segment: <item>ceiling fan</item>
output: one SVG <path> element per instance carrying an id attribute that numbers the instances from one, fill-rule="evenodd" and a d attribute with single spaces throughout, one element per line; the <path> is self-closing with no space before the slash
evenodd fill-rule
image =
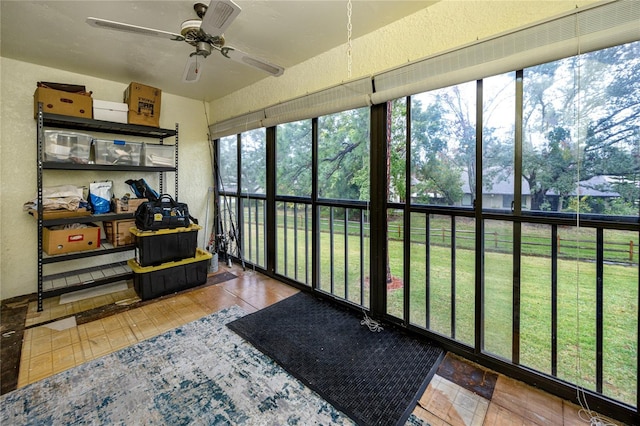
<path id="1" fill-rule="evenodd" d="M 90 17 L 86 18 L 87 23 L 95 27 L 134 33 L 163 38 L 175 41 L 184 41 L 195 47 L 195 51 L 191 53 L 187 61 L 183 75 L 183 82 L 196 82 L 200 79 L 202 63 L 200 59 L 209 56 L 213 50 L 218 50 L 224 57 L 261 70 L 275 76 L 283 75 L 284 68 L 257 57 L 248 54 L 225 44 L 223 33 L 238 15 L 241 11 L 240 7 L 231 0 L 211 0 L 209 6 L 202 3 L 195 3 L 193 7 L 199 19 L 191 19 L 182 23 L 180 34 L 125 23 Z"/>

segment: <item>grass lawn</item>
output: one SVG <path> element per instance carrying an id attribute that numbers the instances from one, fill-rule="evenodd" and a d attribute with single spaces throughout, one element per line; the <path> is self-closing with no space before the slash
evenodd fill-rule
<path id="1" fill-rule="evenodd" d="M 475 282 L 475 229 L 473 219 L 456 218 L 455 250 L 451 250 L 451 218 L 447 216 L 430 216 L 430 244 L 425 246 L 425 228 L 412 228 L 410 277 L 403 277 L 403 229 L 400 215 L 398 221 L 390 222 L 389 263 L 392 274 L 410 285 L 410 293 L 405 288 L 387 291 L 388 313 L 402 319 L 405 296 L 409 297 L 410 323 L 473 346 L 474 342 Z M 558 282 L 557 377 L 590 389 L 595 389 L 595 319 L 596 297 L 594 252 L 595 230 L 558 227 L 561 237 L 558 264 Z M 636 404 L 638 305 L 638 232 L 605 230 L 604 301 L 604 345 L 603 360 L 604 394 L 632 405 Z M 520 364 L 551 375 L 551 225 L 522 225 L 522 234 L 520 322 Z M 488 220 L 485 224 L 484 283 L 484 351 L 511 360 L 513 288 L 512 223 Z M 345 240 L 344 209 L 334 209 L 333 246 L 331 242 L 328 222 L 321 222 L 320 245 L 320 289 L 365 306 L 369 305 L 369 249 L 368 228 L 361 240 L 359 221 L 350 220 L 346 227 L 349 235 Z M 306 235 L 301 214 L 294 231 L 292 217 L 288 217 L 286 239 L 287 257 L 284 256 L 285 236 L 282 217 L 279 211 L 277 239 L 277 272 L 291 277 L 303 282 L 310 278 L 311 249 L 306 247 L 305 241 L 311 242 L 311 214 Z M 426 214 L 412 214 L 412 222 L 426 224 Z M 629 241 L 636 249 L 629 263 Z M 454 328 L 452 324 L 453 291 L 455 295 Z M 452 269 L 452 255 L 456 266 Z"/>

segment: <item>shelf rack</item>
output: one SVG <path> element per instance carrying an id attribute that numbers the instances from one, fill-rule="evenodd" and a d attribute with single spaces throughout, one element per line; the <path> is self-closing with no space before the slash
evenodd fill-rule
<path id="1" fill-rule="evenodd" d="M 133 213 L 117 214 L 113 213 L 43 220 L 42 202 L 43 198 L 43 170 L 94 171 L 114 172 L 118 171 L 159 172 L 159 191 L 164 194 L 164 172 L 173 172 L 175 176 L 174 187 L 175 200 L 178 200 L 178 143 L 179 127 L 176 122 L 175 129 L 166 129 L 148 126 L 120 123 L 54 114 L 44 113 L 41 102 L 38 106 L 37 121 L 37 197 L 38 210 L 33 216 L 37 219 L 38 236 L 38 270 L 37 305 L 38 311 L 43 311 L 43 298 L 63 294 L 131 278 L 133 274 L 126 262 L 118 262 L 46 276 L 43 275 L 43 265 L 117 253 L 133 250 L 133 245 L 115 247 L 104 240 L 99 249 L 50 256 L 43 253 L 43 227 L 76 223 L 99 222 L 133 218 Z M 175 154 L 174 167 L 162 167 L 86 164 L 78 164 L 43 161 L 44 127 L 155 138 L 162 144 L 166 138 L 174 137 Z"/>

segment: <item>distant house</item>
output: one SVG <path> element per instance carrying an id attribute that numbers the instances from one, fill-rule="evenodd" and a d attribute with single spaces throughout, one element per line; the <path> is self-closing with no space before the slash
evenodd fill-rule
<path id="1" fill-rule="evenodd" d="M 507 179 L 493 182 L 489 188 L 484 184 L 482 196 L 482 202 L 483 208 L 490 209 L 511 209 L 514 198 L 514 177 L 510 175 Z M 579 187 L 580 196 L 586 196 L 594 198 L 611 199 L 621 196 L 612 189 L 612 183 L 616 182 L 616 177 L 601 175 L 580 182 Z M 462 188 L 464 193 L 462 201 L 459 205 L 466 206 L 471 206 L 473 200 L 471 199 L 472 195 L 469 184 L 466 180 L 466 173 L 463 172 L 461 179 L 463 183 Z M 531 193 L 529 185 L 527 181 L 522 178 L 522 209 L 531 209 Z M 559 203 L 560 195 L 551 190 L 545 194 L 545 200 L 549 203 L 551 211 L 557 211 Z M 577 196 L 576 191 L 572 191 L 568 196 Z"/>

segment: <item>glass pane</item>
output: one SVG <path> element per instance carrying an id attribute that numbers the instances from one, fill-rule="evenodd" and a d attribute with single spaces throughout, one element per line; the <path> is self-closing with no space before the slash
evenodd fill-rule
<path id="1" fill-rule="evenodd" d="M 513 223 L 504 221 L 486 220 L 484 224 L 484 244 L 485 248 L 484 257 L 484 311 L 483 350 L 508 360 L 512 360 L 513 307 Z"/>
<path id="2" fill-rule="evenodd" d="M 636 42 L 524 69 L 523 178 L 529 183 L 523 190 L 523 197 L 530 191 L 532 210 L 638 216 L 640 187 L 640 139 L 638 135 L 640 120 L 637 110 L 640 87 L 640 42 Z"/>
<path id="3" fill-rule="evenodd" d="M 582 55 L 579 62 L 580 70 L 577 81 L 580 92 L 579 105 L 579 124 L 581 149 L 584 153 L 584 158 L 580 168 L 580 190 L 581 212 L 610 215 L 623 215 L 638 216 L 640 201 L 640 118 L 638 112 L 638 105 L 640 98 L 640 41 Z M 575 191 L 570 195 L 575 198 Z"/>
<path id="4" fill-rule="evenodd" d="M 266 128 L 261 128 L 246 132 L 241 134 L 241 184 L 243 193 L 258 194 L 266 194 Z"/>
<path id="5" fill-rule="evenodd" d="M 570 227 L 559 227 L 557 243 L 558 247 L 558 317 L 562 319 L 558 323 L 558 377 L 590 389 L 595 389 L 596 320 L 595 316 L 596 308 L 596 234 L 594 229 Z"/>
<path id="6" fill-rule="evenodd" d="M 318 139 L 318 187 L 319 197 L 329 199 L 369 200 L 369 122 L 370 111 L 368 107 L 352 110 L 320 117 L 318 121 L 319 132 Z"/>
<path id="7" fill-rule="evenodd" d="M 428 268 L 430 256 L 429 250 L 430 250 L 428 229 L 430 225 L 428 221 L 429 216 L 422 213 L 411 213 L 411 219 L 410 248 L 411 252 L 410 259 L 411 264 L 410 271 L 410 316 L 409 320 L 411 324 L 417 325 L 428 329 L 427 319 L 428 317 L 427 307 L 429 306 L 427 299 L 428 293 Z"/>
<path id="8" fill-rule="evenodd" d="M 220 256 L 220 261 L 224 261 L 227 254 L 240 257 L 235 236 L 234 230 L 237 230 L 238 221 L 237 220 L 237 198 L 232 196 L 220 196 L 219 200 L 221 223 L 222 229 L 218 229 L 219 233 L 216 237 L 217 239 L 216 244 L 217 250 Z"/>
<path id="9" fill-rule="evenodd" d="M 451 216 L 431 215 L 430 220 L 430 254 L 429 258 L 430 262 L 429 277 L 429 329 L 447 336 L 451 336 L 452 300 L 451 231 Z"/>
<path id="10" fill-rule="evenodd" d="M 278 195 L 287 195 L 305 197 L 310 197 L 311 193 L 312 140 L 312 123 L 310 119 L 296 122 L 278 125 L 276 129 L 276 189 Z"/>
<path id="11" fill-rule="evenodd" d="M 237 185 L 238 181 L 237 176 L 237 135 L 225 137 L 220 139 L 218 144 L 219 150 L 219 168 L 218 185 L 220 191 L 233 193 L 237 192 Z"/>
<path id="12" fill-rule="evenodd" d="M 483 135 L 482 148 L 483 152 L 482 189 L 482 203 L 483 209 L 511 210 L 511 206 L 514 199 L 515 105 L 515 72 L 505 74 L 483 79 Z M 473 195 L 474 191 L 464 189 L 465 193 L 469 192 Z"/>
<path id="13" fill-rule="evenodd" d="M 403 211 L 399 210 L 387 209 L 388 227 L 387 250 L 388 256 L 386 274 L 387 304 L 387 313 L 398 318 L 404 319 L 404 251 L 403 247 L 404 241 L 404 236 Z"/>
<path id="14" fill-rule="evenodd" d="M 474 195 L 476 167 L 475 163 L 476 131 L 476 82 L 469 82 L 463 84 L 411 96 L 411 171 L 412 181 L 411 194 L 413 203 L 458 206 L 463 204 L 470 205 Z"/>
<path id="15" fill-rule="evenodd" d="M 301 203 L 293 203 L 277 202 L 276 207 L 277 234 L 276 249 L 278 255 L 276 267 L 276 272 L 307 285 L 311 285 L 311 252 L 312 248 L 311 241 L 312 218 L 310 205 Z"/>
<path id="16" fill-rule="evenodd" d="M 552 238 L 552 227 L 548 225 L 540 225 L 523 223 L 521 229 L 522 240 L 521 247 L 521 281 L 520 332 L 520 363 L 542 372 L 551 374 L 552 336 L 551 312 L 552 306 L 552 246 L 554 242 Z"/>
<path id="17" fill-rule="evenodd" d="M 321 229 L 320 238 L 320 289 L 340 297 L 344 297 L 345 291 L 345 232 L 344 225 L 345 209 L 332 207 L 320 207 L 320 225 Z"/>
<path id="18" fill-rule="evenodd" d="M 406 102 L 406 97 L 388 102 L 388 119 L 387 128 L 390 129 L 388 152 L 389 161 L 388 163 L 388 201 L 406 203 L 406 133 L 407 129 Z"/>
<path id="19" fill-rule="evenodd" d="M 455 217 L 456 230 L 455 235 L 455 302 L 455 339 L 470 345 L 474 345 L 475 341 L 475 228 L 475 220 L 471 218 Z"/>
<path id="20" fill-rule="evenodd" d="M 603 393 L 633 406 L 637 405 L 636 394 L 638 375 L 637 367 L 638 311 L 638 285 L 639 281 L 638 256 L 638 232 L 604 230 L 604 256 L 605 262 L 603 276 L 604 301 L 603 306 L 604 317 L 603 330 L 603 375 L 605 379 L 603 385 Z M 607 259 L 619 259 L 614 262 Z"/>
<path id="21" fill-rule="evenodd" d="M 242 255 L 244 260 L 263 267 L 266 266 L 266 237 L 265 214 L 265 200 L 249 199 L 244 198 L 241 200 L 243 208 L 243 250 Z"/>

